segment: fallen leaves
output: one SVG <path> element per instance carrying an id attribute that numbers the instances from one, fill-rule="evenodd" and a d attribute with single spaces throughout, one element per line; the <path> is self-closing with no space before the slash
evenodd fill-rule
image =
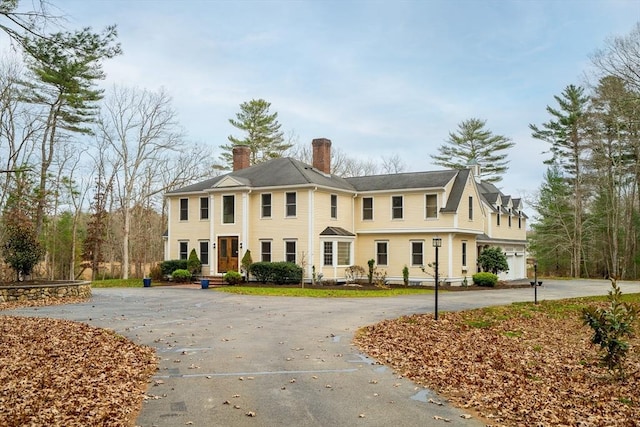
<path id="1" fill-rule="evenodd" d="M 64 426 L 81 426 L 92 425 L 113 426 L 132 425 L 142 404 L 147 386 L 157 367 L 156 357 L 152 348 L 137 345 L 113 332 L 70 321 L 53 319 L 0 316 L 0 379 L 0 425 L 12 426 L 33 425 Z"/>
<path id="2" fill-rule="evenodd" d="M 589 344 L 590 331 L 583 327 L 578 316 L 555 316 L 535 307 L 513 318 L 484 320 L 479 318 L 481 311 L 448 313 L 436 323 L 431 315 L 408 316 L 382 322 L 362 329 L 353 341 L 367 354 L 392 368 L 398 373 L 447 397 L 460 407 L 475 411 L 494 425 L 518 426 L 523 425 L 551 426 L 568 425 L 596 425 L 619 426 L 633 425 L 640 417 L 639 395 L 640 391 L 640 352 L 629 352 L 628 380 L 620 382 L 613 380 L 606 370 L 598 365 L 597 349 Z M 637 348 L 640 340 L 636 338 L 630 343 Z"/>

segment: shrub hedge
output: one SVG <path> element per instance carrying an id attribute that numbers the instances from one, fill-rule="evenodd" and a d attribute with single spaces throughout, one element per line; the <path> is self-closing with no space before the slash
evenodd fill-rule
<path id="1" fill-rule="evenodd" d="M 255 262 L 249 268 L 249 272 L 259 281 L 263 283 L 272 282 L 277 284 L 294 283 L 300 283 L 302 279 L 303 269 L 295 263 L 287 262 Z"/>
<path id="2" fill-rule="evenodd" d="M 160 265 L 161 270 L 163 276 L 167 276 L 172 275 L 173 272 L 178 269 L 187 270 L 187 259 L 177 259 L 175 260 L 171 260 L 163 261 Z"/>
<path id="3" fill-rule="evenodd" d="M 495 287 L 499 277 L 495 274 L 487 272 L 481 272 L 473 275 L 472 278 L 475 285 L 486 287 Z"/>
<path id="4" fill-rule="evenodd" d="M 173 280 L 176 282 L 187 282 L 191 280 L 192 275 L 190 271 L 186 269 L 178 269 L 173 271 L 172 276 Z"/>

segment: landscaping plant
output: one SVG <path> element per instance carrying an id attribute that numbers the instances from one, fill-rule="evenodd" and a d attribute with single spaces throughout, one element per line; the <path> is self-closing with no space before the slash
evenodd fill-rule
<path id="1" fill-rule="evenodd" d="M 615 278 L 610 278 L 612 289 L 608 292 L 609 307 L 603 308 L 590 306 L 582 309 L 582 315 L 583 323 L 591 328 L 594 333 L 591 340 L 593 344 L 599 345 L 602 353 L 601 360 L 609 370 L 616 373 L 620 378 L 624 377 L 624 363 L 629 347 L 628 338 L 634 334 L 633 326 L 638 316 L 638 308 L 621 300 L 622 294 Z"/>
<path id="2" fill-rule="evenodd" d="M 225 273 L 223 277 L 224 281 L 228 283 L 230 285 L 236 285 L 242 282 L 242 276 L 239 272 L 231 270 Z"/>
<path id="3" fill-rule="evenodd" d="M 195 249 L 192 249 L 188 258 L 187 263 L 187 269 L 191 274 L 192 275 L 199 274 L 201 271 L 201 266 L 202 266 L 201 262 L 196 253 Z"/>
<path id="4" fill-rule="evenodd" d="M 473 281 L 477 286 L 486 287 L 495 287 L 498 280 L 498 276 L 492 273 L 485 272 L 481 272 L 473 275 L 472 277 Z"/>
<path id="5" fill-rule="evenodd" d="M 506 254 L 498 247 L 490 247 L 485 249 L 484 249 L 478 257 L 478 264 L 482 267 L 483 271 L 490 272 L 494 274 L 498 274 L 501 272 L 508 271 L 509 267 L 507 261 Z"/>

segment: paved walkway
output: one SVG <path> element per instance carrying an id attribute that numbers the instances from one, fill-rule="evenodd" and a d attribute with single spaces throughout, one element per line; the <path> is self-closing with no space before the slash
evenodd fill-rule
<path id="1" fill-rule="evenodd" d="M 88 303 L 7 311 L 2 313 L 70 319 L 113 329 L 139 343 L 155 347 L 160 357 L 159 370 L 147 393 L 156 397 L 146 402 L 136 424 L 146 427 L 193 425 L 200 426 L 482 426 L 478 420 L 460 418 L 465 411 L 446 404 L 441 406 L 428 402 L 442 400 L 431 392 L 403 378 L 362 354 L 350 344 L 354 333 L 359 327 L 385 319 L 407 314 L 433 312 L 434 295 L 417 295 L 388 298 L 329 299 L 242 296 L 194 288 L 143 287 L 137 288 L 93 289 L 94 296 Z M 439 304 L 441 312 L 522 301 L 534 301 L 534 288 L 440 293 Z M 593 295 L 605 295 L 610 288 L 609 281 L 546 281 L 538 290 L 538 300 Z M 621 283 L 622 292 L 640 292 L 640 283 Z M 434 416 L 452 420 L 448 424 Z"/>

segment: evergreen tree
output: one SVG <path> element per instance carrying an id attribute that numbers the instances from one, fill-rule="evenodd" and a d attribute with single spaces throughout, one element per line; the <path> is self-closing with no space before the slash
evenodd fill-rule
<path id="1" fill-rule="evenodd" d="M 547 106 L 547 112 L 553 117 L 550 121 L 545 123 L 540 127 L 530 124 L 533 137 L 549 143 L 552 156 L 546 163 L 551 164 L 558 164 L 563 170 L 563 175 L 573 187 L 573 199 L 570 204 L 574 207 L 573 218 L 574 222 L 570 239 L 572 258 L 571 273 L 573 277 L 580 277 L 583 245 L 583 204 L 586 194 L 584 179 L 584 162 L 587 151 L 587 141 L 585 137 L 585 115 L 588 103 L 588 97 L 584 95 L 583 88 L 570 85 L 565 88 L 561 96 L 553 96 L 559 107 L 555 108 Z"/>
<path id="2" fill-rule="evenodd" d="M 116 56 L 121 53 L 120 45 L 115 42 L 117 35 L 115 27 L 107 27 L 102 35 L 94 33 L 88 28 L 73 32 L 61 32 L 45 37 L 25 38 L 22 43 L 25 50 L 31 57 L 28 62 L 28 66 L 33 76 L 31 80 L 23 82 L 25 87 L 24 99 L 28 102 L 42 107 L 43 130 L 40 143 L 40 174 L 35 224 L 38 235 L 42 229 L 48 195 L 47 178 L 57 147 L 65 136 L 76 133 L 87 134 L 91 132 L 87 124 L 93 121 L 98 108 L 96 103 L 101 100 L 103 91 L 96 87 L 97 81 L 105 77 L 102 67 L 102 60 Z"/>
<path id="3" fill-rule="evenodd" d="M 536 201 L 532 205 L 540 215 L 537 221 L 531 223 L 532 231 L 529 236 L 530 250 L 536 257 L 540 271 L 557 276 L 563 276 L 571 273 L 571 265 L 572 253 L 570 243 L 573 232 L 573 210 L 570 203 L 571 188 L 563 177 L 559 167 L 551 165 L 547 170 Z"/>
<path id="4" fill-rule="evenodd" d="M 501 135 L 495 135 L 489 130 L 485 128 L 487 121 L 474 118 L 460 122 L 456 133 L 450 131 L 448 140 L 438 148 L 439 154 L 431 156 L 435 164 L 453 169 L 465 169 L 474 159 L 481 167 L 480 178 L 486 181 L 495 183 L 502 180 L 502 174 L 506 173 L 508 162 L 505 150 L 515 146 L 511 139 Z"/>
<path id="5" fill-rule="evenodd" d="M 18 280 L 31 274 L 33 268 L 43 257 L 44 251 L 40 243 L 32 220 L 33 208 L 33 198 L 30 190 L 32 183 L 26 172 L 17 172 L 15 179 L 15 188 L 10 192 L 3 214 L 2 222 L 3 228 L 3 240 L 1 248 L 3 260 L 15 271 Z"/>
<path id="6" fill-rule="evenodd" d="M 252 165 L 282 156 L 285 151 L 294 145 L 285 142 L 283 133 L 280 129 L 281 125 L 277 120 L 278 112 L 270 113 L 269 111 L 271 104 L 263 99 L 254 100 L 240 104 L 241 111 L 236 114 L 236 119 L 229 119 L 229 123 L 246 134 L 243 138 L 235 137 L 231 135 L 227 138 L 232 144 L 219 146 L 224 151 L 220 156 L 221 160 L 230 168 L 233 164 L 233 157 L 232 150 L 235 145 L 244 145 L 249 146 L 251 151 L 250 164 Z"/>

